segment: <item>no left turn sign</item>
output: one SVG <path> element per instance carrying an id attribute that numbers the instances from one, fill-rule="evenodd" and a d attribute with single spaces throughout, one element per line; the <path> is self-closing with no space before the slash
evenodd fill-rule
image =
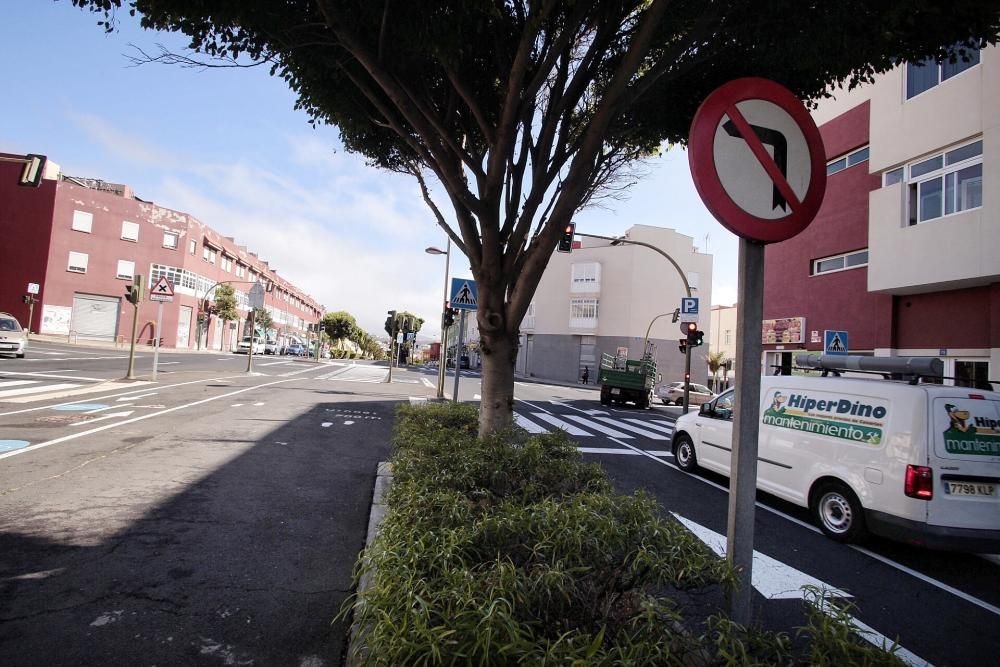
<path id="1" fill-rule="evenodd" d="M 743 78 L 724 84 L 707 97 L 694 117 L 689 137 L 689 163 L 697 190 L 712 214 L 726 227 L 743 238 L 766 243 L 785 240 L 801 232 L 814 218 L 822 202 L 826 183 L 826 158 L 821 136 L 809 113 L 795 95 L 779 84 L 763 78 Z"/>

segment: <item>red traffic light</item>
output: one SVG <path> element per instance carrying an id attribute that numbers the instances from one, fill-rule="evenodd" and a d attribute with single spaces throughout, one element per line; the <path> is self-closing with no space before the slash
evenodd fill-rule
<path id="1" fill-rule="evenodd" d="M 560 252 L 571 252 L 575 233 L 575 223 L 568 223 L 565 227 L 558 244 L 557 250 Z"/>
<path id="2" fill-rule="evenodd" d="M 697 323 L 693 322 L 688 322 L 685 326 L 686 330 L 689 335 L 693 333 L 697 330 Z"/>

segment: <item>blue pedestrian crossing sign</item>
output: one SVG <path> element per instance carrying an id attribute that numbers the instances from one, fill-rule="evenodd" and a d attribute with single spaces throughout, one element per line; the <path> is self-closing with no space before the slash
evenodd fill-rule
<path id="1" fill-rule="evenodd" d="M 478 310 L 478 298 L 477 285 L 475 281 L 471 279 L 457 278 L 452 278 L 450 296 L 450 304 L 452 308 L 463 310 Z"/>
<path id="2" fill-rule="evenodd" d="M 848 331 L 824 330 L 824 355 L 848 355 L 849 346 L 848 339 Z"/>

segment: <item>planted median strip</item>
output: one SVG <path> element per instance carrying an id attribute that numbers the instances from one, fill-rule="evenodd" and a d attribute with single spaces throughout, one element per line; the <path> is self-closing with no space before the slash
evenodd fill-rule
<path id="1" fill-rule="evenodd" d="M 341 613 L 353 616 L 356 631 L 351 650 L 352 664 L 377 665 L 428 664 L 483 664 L 680 665 L 749 664 L 806 665 L 901 664 L 897 658 L 858 639 L 847 620 L 829 614 L 828 605 L 846 605 L 816 590 L 807 598 L 807 625 L 794 643 L 786 633 L 766 633 L 733 625 L 714 604 L 735 579 L 722 559 L 645 494 L 616 495 L 599 465 L 583 463 L 574 443 L 561 433 L 531 435 L 520 429 L 478 440 L 477 415 L 473 405 L 402 406 L 397 413 L 391 486 L 385 498 L 386 512 L 378 533 L 360 557 L 356 575 L 365 582 Z"/>

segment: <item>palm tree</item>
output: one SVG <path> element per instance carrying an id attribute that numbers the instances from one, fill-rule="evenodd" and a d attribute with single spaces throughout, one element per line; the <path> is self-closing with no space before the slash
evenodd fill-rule
<path id="1" fill-rule="evenodd" d="M 713 391 L 717 391 L 718 381 L 718 371 L 730 361 L 723 351 L 709 352 L 704 358 L 712 375 L 712 387 Z"/>

